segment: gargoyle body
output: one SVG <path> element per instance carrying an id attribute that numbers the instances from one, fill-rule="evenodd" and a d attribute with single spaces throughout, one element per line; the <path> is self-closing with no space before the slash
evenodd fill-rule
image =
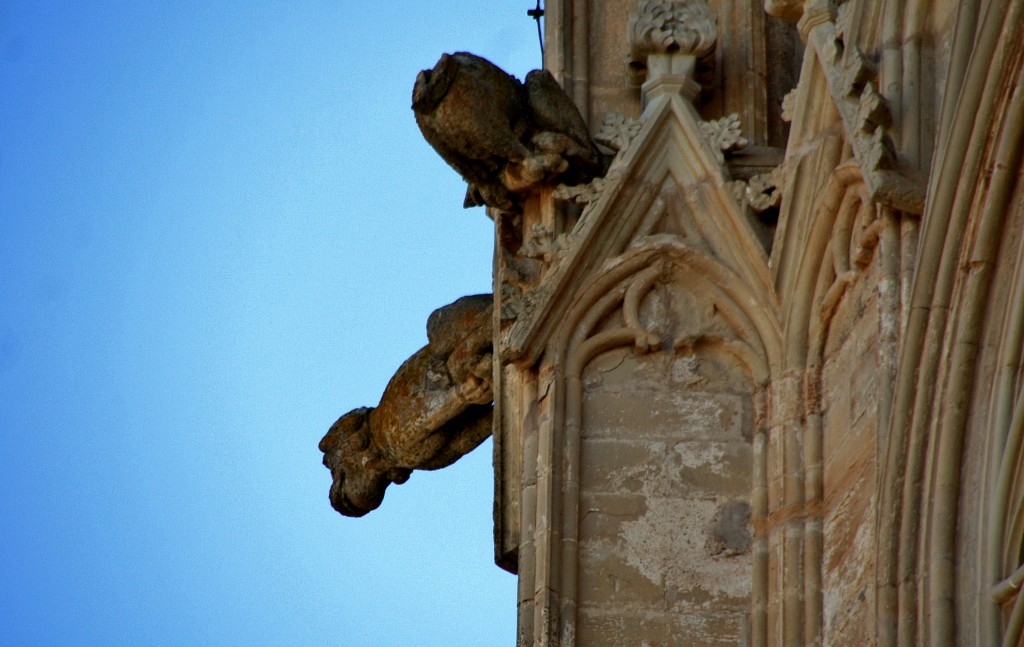
<path id="1" fill-rule="evenodd" d="M 414 86 L 412 106 L 422 134 L 443 159 L 468 182 L 465 207 L 484 205 L 514 212 L 521 209 L 523 195 L 535 186 L 546 183 L 580 184 L 602 174 L 604 161 L 577 109 L 550 73 L 545 70 L 532 70 L 522 83 L 485 59 L 465 52 L 443 55 L 433 69 L 420 71 Z"/>
<path id="2" fill-rule="evenodd" d="M 404 483 L 414 469 L 438 469 L 449 465 L 478 446 L 491 432 L 493 390 L 492 365 L 492 296 L 488 294 L 464 297 L 432 313 L 427 322 L 428 343 L 402 364 L 388 384 L 376 408 L 358 408 L 340 417 L 320 442 L 324 465 L 331 470 L 333 481 L 330 492 L 331 505 L 343 515 L 359 517 L 378 507 L 390 483 Z"/>

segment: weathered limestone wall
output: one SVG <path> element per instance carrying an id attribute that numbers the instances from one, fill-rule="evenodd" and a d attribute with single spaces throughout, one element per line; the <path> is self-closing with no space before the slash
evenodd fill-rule
<path id="1" fill-rule="evenodd" d="M 396 411 L 389 430 L 419 450 L 443 438 L 449 446 L 377 475 L 332 432 L 323 447 L 343 493 L 357 481 L 344 472 L 399 482 L 411 468 L 439 468 L 482 440 L 490 414 L 486 374 L 493 367 L 497 562 L 519 576 L 519 647 L 862 645 L 895 646 L 1024 645 L 1024 156 L 1024 0 L 735 0 L 548 0 L 546 63 L 580 109 L 595 145 L 556 88 L 535 95 L 527 89 L 529 109 L 514 102 L 480 130 L 501 132 L 508 113 L 529 112 L 537 123 L 508 134 L 534 146 L 526 160 L 496 156 L 484 180 L 505 199 L 488 203 L 495 225 L 493 337 L 480 325 L 445 326 L 475 331 L 469 371 L 445 342 L 436 360 L 472 376 L 437 391 L 441 403 L 480 407 L 474 428 L 400 424 L 423 418 L 423 408 L 402 391 L 385 392 Z M 372 487 L 369 495 L 332 497 L 343 512 L 362 513 L 380 503 Z M 345 427 L 349 445 L 367 448 L 362 422 Z M 421 78 L 420 90 L 448 91 L 442 75 Z M 573 118 L 551 132 L 545 107 Z M 484 110 L 473 103 L 458 120 L 472 125 Z M 342 420 L 370 420 L 369 410 L 357 410 Z M 472 176 L 479 157 L 460 158 Z"/>
<path id="2" fill-rule="evenodd" d="M 752 411 L 749 389 L 711 358 L 665 352 L 638 355 L 627 347 L 598 356 L 584 371 L 583 429 L 581 454 L 580 569 L 578 644 L 591 646 L 648 645 L 733 645 L 749 643 L 750 554 L 751 540 L 750 516 Z"/>
<path id="3" fill-rule="evenodd" d="M 706 90 L 700 98 L 699 112 L 708 119 L 736 112 L 744 126 L 746 136 L 753 146 L 785 147 L 786 129 L 781 116 L 781 99 L 796 83 L 802 49 L 795 27 L 763 12 L 762 3 L 739 0 L 709 0 L 709 12 L 717 18 L 719 40 Z M 629 49 L 626 27 L 629 13 L 636 10 L 640 2 L 615 0 L 556 0 L 548 3 L 546 10 L 546 67 L 554 73 L 573 98 L 594 131 L 598 129 L 605 114 L 610 111 L 632 118 L 639 116 L 640 106 L 636 80 L 630 72 L 625 56 Z"/>
<path id="4" fill-rule="evenodd" d="M 636 86 L 644 64 L 630 58 L 626 25 L 640 0 L 548 0 L 547 62 L 600 136 L 604 114 L 616 111 L 617 167 L 586 189 L 540 195 L 523 214 L 539 270 L 523 291 L 529 296 L 504 374 L 499 431 L 500 547 L 503 563 L 520 571 L 521 645 L 548 645 L 1020 645 L 1024 637 L 1024 287 L 1024 3 L 1020 0 L 844 0 L 767 0 L 765 16 L 760 3 L 709 0 L 718 28 L 714 70 L 707 79 L 707 51 L 694 49 L 698 87 L 668 61 L 678 53 L 649 45 L 646 55 L 667 65 L 641 98 Z M 734 111 L 750 148 L 710 153 L 691 134 Z M 642 284 L 685 294 L 683 310 L 650 306 L 601 325 L 597 312 L 636 311 Z M 748 549 L 729 544 L 746 513 L 751 534 Z M 752 248 L 749 224 L 759 218 L 762 248 Z M 496 276 L 518 278 L 499 261 Z M 689 313 L 705 321 L 687 329 Z"/>
<path id="5" fill-rule="evenodd" d="M 880 376 L 878 339 L 880 329 L 877 284 L 877 267 L 873 265 L 846 294 L 832 320 L 825 348 L 825 362 L 822 374 L 824 481 L 823 518 L 823 645 L 873 645 L 875 624 L 874 549 L 876 508 L 877 446 Z"/>

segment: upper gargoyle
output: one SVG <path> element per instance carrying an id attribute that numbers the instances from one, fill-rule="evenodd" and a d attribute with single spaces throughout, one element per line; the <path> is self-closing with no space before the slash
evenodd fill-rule
<path id="1" fill-rule="evenodd" d="M 388 384 L 376 408 L 360 407 L 340 417 L 319 443 L 325 466 L 331 470 L 333 481 L 330 492 L 331 505 L 343 515 L 359 517 L 378 507 L 390 483 L 404 483 L 414 469 L 432 470 L 448 466 L 483 442 L 491 433 L 493 389 L 492 366 L 492 295 L 466 296 L 431 313 L 427 325 L 428 343 L 402 364 Z"/>
<path id="2" fill-rule="evenodd" d="M 412 106 L 419 126 L 426 140 L 468 183 L 464 207 L 486 205 L 506 211 L 520 211 L 523 194 L 539 184 L 548 183 L 581 184 L 604 173 L 604 160 L 593 141 L 579 112 L 551 74 L 545 70 L 531 70 L 523 84 L 487 60 L 466 52 L 443 54 L 434 68 L 419 72 L 413 89 Z"/>

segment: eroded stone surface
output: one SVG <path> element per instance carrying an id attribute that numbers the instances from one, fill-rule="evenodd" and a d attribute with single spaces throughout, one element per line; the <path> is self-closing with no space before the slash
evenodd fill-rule
<path id="1" fill-rule="evenodd" d="M 742 393 L 743 386 L 724 383 L 713 359 L 665 352 L 639 356 L 626 348 L 600 355 L 584 373 L 584 413 L 581 461 L 580 590 L 580 636 L 587 636 L 587 645 L 705 645 L 736 644 L 743 633 L 749 604 L 752 532 L 749 509 L 751 453 L 749 428 L 752 423 L 749 395 Z M 634 632 L 628 642 L 622 642 L 626 630 Z"/>
<path id="2" fill-rule="evenodd" d="M 1020 87 L 1019 18 L 1018 0 L 988 1 L 984 20 L 954 3 L 930 1 L 907 13 L 881 1 L 708 3 L 717 27 L 716 73 L 696 104 L 703 121 L 738 113 L 752 145 L 731 179 L 660 161 L 687 150 L 684 130 L 656 129 L 642 98 L 668 100 L 683 86 L 680 53 L 690 35 L 674 33 L 690 2 L 603 2 L 586 6 L 550 0 L 546 18 L 552 43 L 545 61 L 604 144 L 621 152 L 604 181 L 556 190 L 563 139 L 517 135 L 525 110 L 512 80 L 496 75 L 495 110 L 476 116 L 472 108 L 443 129 L 483 126 L 484 162 L 466 172 L 472 201 L 521 210 L 521 228 L 510 233 L 498 217 L 497 291 L 519 294 L 502 302 L 502 321 L 546 317 L 561 323 L 578 307 L 598 308 L 620 285 L 596 285 L 623 263 L 622 245 L 661 244 L 683 269 L 666 266 L 633 320 L 614 307 L 593 331 L 543 326 L 528 348 L 518 337 L 499 350 L 517 376 L 505 384 L 504 446 L 496 467 L 509 495 L 499 504 L 506 555 L 521 571 L 519 645 L 903 645 L 999 644 L 1020 599 L 1022 456 L 1020 362 L 1021 197 L 1018 112 L 1010 101 Z M 743 201 L 767 213 L 768 261 L 742 244 L 745 233 L 708 188 L 728 180 Z M 579 382 L 567 387 L 565 338 L 622 332 L 622 344 L 591 359 Z M 624 66 L 630 25 L 644 29 L 643 59 Z M 638 73 L 661 78 L 661 95 L 630 88 Z M 579 485 L 578 519 L 558 516 L 572 505 L 564 490 Z M 579 417 L 566 424 L 571 389 L 582 389 Z M 482 72 L 457 96 L 480 97 Z M 566 276 L 556 300 L 549 276 Z M 620 114 L 598 130 L 595 115 Z M 611 214 L 600 231 L 589 227 L 602 213 Z"/>
<path id="3" fill-rule="evenodd" d="M 485 205 L 506 211 L 520 211 L 524 195 L 538 185 L 562 182 L 577 184 L 601 174 L 604 163 L 579 112 L 551 74 L 545 70 L 532 70 L 523 84 L 485 59 L 466 52 L 443 55 L 433 69 L 420 71 L 414 86 L 412 105 L 421 132 L 437 153 L 468 182 L 465 207 Z"/>
<path id="4" fill-rule="evenodd" d="M 432 313 L 427 324 L 428 344 L 403 363 L 387 386 L 376 408 L 358 408 L 340 417 L 320 442 L 324 465 L 330 469 L 333 481 L 330 492 L 332 507 L 345 516 L 362 516 L 379 506 L 389 484 L 406 482 L 413 469 L 437 469 L 449 465 L 476 447 L 490 435 L 493 392 L 492 363 L 492 324 L 493 298 L 488 294 L 465 297 Z"/>

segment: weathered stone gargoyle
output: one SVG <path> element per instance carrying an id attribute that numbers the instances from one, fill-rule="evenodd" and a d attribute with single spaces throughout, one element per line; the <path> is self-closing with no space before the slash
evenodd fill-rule
<path id="1" fill-rule="evenodd" d="M 433 312 L 427 322 L 428 343 L 402 364 L 388 384 L 376 408 L 358 408 L 340 417 L 320 442 L 324 465 L 331 470 L 333 481 L 330 492 L 331 505 L 344 516 L 361 517 L 381 505 L 388 484 L 404 483 L 414 469 L 432 470 L 448 466 L 478 446 L 491 432 L 493 390 L 492 367 L 492 295 L 487 294 L 464 297 Z"/>
<path id="2" fill-rule="evenodd" d="M 420 71 L 414 86 L 412 105 L 419 126 L 426 140 L 468 183 L 464 207 L 485 205 L 511 212 L 521 211 L 523 195 L 540 184 L 580 184 L 604 173 L 604 160 L 591 138 L 585 123 L 572 101 L 547 70 L 532 70 L 522 83 L 485 59 L 469 53 L 443 54 L 433 69 Z"/>

